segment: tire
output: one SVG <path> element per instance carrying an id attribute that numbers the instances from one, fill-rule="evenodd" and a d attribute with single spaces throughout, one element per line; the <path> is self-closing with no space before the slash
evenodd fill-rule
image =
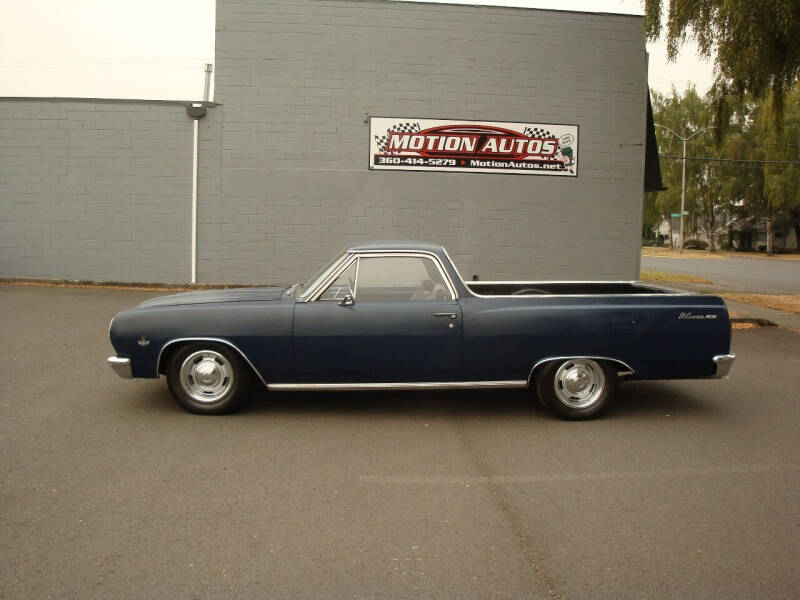
<path id="1" fill-rule="evenodd" d="M 552 361 L 542 369 L 536 379 L 536 391 L 543 406 L 563 419 L 574 420 L 585 420 L 597 417 L 606 410 L 613 396 L 617 383 L 616 369 L 608 363 L 585 358 L 576 358 L 572 359 Z"/>
<path id="2" fill-rule="evenodd" d="M 167 370 L 167 380 L 170 391 L 177 402 L 187 411 L 198 414 L 223 414 L 232 412 L 240 408 L 247 396 L 251 381 L 251 373 L 234 352 L 226 346 L 209 342 L 200 342 L 183 346 L 174 353 L 169 362 Z"/>

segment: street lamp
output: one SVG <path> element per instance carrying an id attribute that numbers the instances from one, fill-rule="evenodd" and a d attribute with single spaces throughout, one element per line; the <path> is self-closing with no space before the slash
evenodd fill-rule
<path id="1" fill-rule="evenodd" d="M 681 197 L 680 220 L 679 250 L 681 254 L 683 252 L 684 244 L 684 224 L 685 202 L 686 166 L 686 143 L 699 134 L 710 129 L 706 127 L 696 131 L 688 137 L 683 137 L 668 127 L 658 124 L 653 124 L 657 127 L 667 130 L 683 142 L 682 169 L 682 190 Z"/>

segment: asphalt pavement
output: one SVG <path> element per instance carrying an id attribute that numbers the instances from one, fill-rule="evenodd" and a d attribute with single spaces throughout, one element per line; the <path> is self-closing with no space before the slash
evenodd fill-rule
<path id="1" fill-rule="evenodd" d="M 800 294 L 800 260 L 784 260 L 778 257 L 768 259 L 743 257 L 719 258 L 681 258 L 642 256 L 641 269 L 686 274 L 705 278 L 714 282 L 714 287 L 720 291 L 771 294 Z"/>
<path id="2" fill-rule="evenodd" d="M 739 355 L 729 380 L 625 383 L 605 419 L 581 423 L 561 422 L 539 409 L 531 394 L 520 390 L 466 393 L 254 394 L 243 413 L 221 417 L 195 416 L 182 411 L 170 397 L 163 380 L 121 380 L 106 367 L 108 319 L 116 312 L 154 294 L 103 290 L 0 286 L 0 597 L 15 598 L 613 598 L 800 598 L 800 444 L 797 433 L 800 420 L 800 335 L 779 328 L 734 332 L 733 350 Z"/>

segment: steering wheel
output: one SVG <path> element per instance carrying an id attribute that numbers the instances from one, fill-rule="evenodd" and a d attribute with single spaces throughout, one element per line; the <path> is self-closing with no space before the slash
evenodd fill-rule
<path id="1" fill-rule="evenodd" d="M 441 284 L 435 284 L 431 294 L 432 299 L 437 301 L 442 300 L 440 301 L 446 300 L 447 294 L 444 288 Z"/>
<path id="2" fill-rule="evenodd" d="M 545 295 L 549 293 L 545 290 L 534 288 L 525 288 L 512 292 L 511 296 L 519 295 L 523 295 L 532 293 L 537 294 L 543 294 Z"/>

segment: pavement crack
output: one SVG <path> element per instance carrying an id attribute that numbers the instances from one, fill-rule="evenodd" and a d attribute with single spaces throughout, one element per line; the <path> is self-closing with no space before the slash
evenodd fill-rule
<path id="1" fill-rule="evenodd" d="M 564 597 L 557 593 L 552 579 L 543 569 L 536 555 L 533 545 L 525 535 L 523 525 L 519 517 L 511 507 L 509 500 L 492 476 L 487 465 L 482 459 L 463 428 L 454 423 L 454 428 L 457 438 L 464 448 L 475 469 L 487 480 L 487 484 L 497 507 L 509 526 L 526 561 L 530 564 L 539 580 L 543 583 L 549 598 L 553 600 L 564 600 Z"/>

